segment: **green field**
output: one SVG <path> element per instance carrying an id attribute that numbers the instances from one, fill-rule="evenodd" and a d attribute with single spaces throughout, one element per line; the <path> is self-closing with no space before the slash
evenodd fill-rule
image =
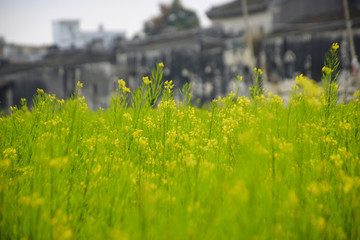
<path id="1" fill-rule="evenodd" d="M 172 83 L 162 81 L 163 64 L 158 64 L 149 77 L 143 77 L 143 85 L 131 90 L 127 88 L 124 81 L 119 81 L 119 89 L 114 95 L 107 110 L 90 111 L 81 93 L 82 84 L 78 83 L 77 93 L 70 100 L 60 100 L 39 90 L 32 108 L 23 100 L 22 106 L 12 107 L 12 115 L 0 117 L 0 239 L 233 239 L 360 239 L 360 93 L 356 92 L 353 100 L 347 103 L 337 103 L 337 78 L 338 70 L 337 47 L 332 45 L 323 71 L 323 87 L 302 76 L 298 77 L 289 102 L 285 105 L 281 98 L 260 88 L 261 70 L 254 69 L 253 86 L 248 97 L 238 97 L 236 91 L 226 97 L 213 100 L 207 108 L 200 109 L 190 105 L 191 91 L 189 84 L 183 87 L 182 102 L 174 102 Z"/>

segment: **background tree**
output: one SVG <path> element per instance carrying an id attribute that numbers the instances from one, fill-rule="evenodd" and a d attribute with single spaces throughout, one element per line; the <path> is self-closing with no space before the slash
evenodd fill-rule
<path id="1" fill-rule="evenodd" d="M 174 0 L 171 5 L 160 4 L 160 15 L 149 20 L 145 22 L 144 27 L 144 31 L 146 35 L 152 35 L 157 34 L 163 31 L 168 28 L 174 28 L 178 30 L 192 29 L 193 28 L 199 27 L 199 20 L 196 12 L 189 9 L 184 8 L 179 0 Z"/>

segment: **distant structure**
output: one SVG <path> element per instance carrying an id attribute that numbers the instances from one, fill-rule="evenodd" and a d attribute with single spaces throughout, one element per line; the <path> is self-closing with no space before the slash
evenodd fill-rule
<path id="1" fill-rule="evenodd" d="M 148 75 L 155 64 L 162 61 L 165 64 L 164 73 L 165 80 L 173 80 L 175 86 L 180 88 L 184 83 L 191 83 L 193 87 L 193 99 L 199 99 L 202 104 L 229 91 L 229 85 L 234 75 L 229 71 L 228 67 L 223 64 L 223 54 L 225 47 L 224 35 L 221 28 L 212 27 L 207 29 L 200 29 L 200 28 L 188 30 L 163 33 L 143 39 L 132 40 L 123 42 L 118 45 L 115 51 L 116 57 L 116 71 L 115 75 L 120 76 L 128 81 L 130 88 L 136 87 L 142 80 L 142 76 Z M 175 97 L 178 97 L 178 91 L 175 91 Z"/>
<path id="2" fill-rule="evenodd" d="M 97 32 L 82 32 L 80 29 L 80 22 L 77 20 L 62 20 L 58 21 L 53 21 L 53 29 L 54 43 L 61 49 L 84 49 L 87 45 L 92 43 L 95 41 L 101 44 L 104 49 L 107 50 L 111 48 L 111 45 L 115 39 L 120 38 L 125 38 L 125 32 L 110 32 L 104 31 L 104 28 L 101 24 Z"/>
<path id="3" fill-rule="evenodd" d="M 43 46 L 34 46 L 15 44 L 11 43 L 7 43 L 3 37 L 0 37 L 0 67 L 6 62 L 17 64 L 18 63 L 27 63 L 39 61 L 46 55 L 47 51 L 47 47 Z"/>
<path id="4" fill-rule="evenodd" d="M 208 11 L 206 13 L 208 17 L 212 20 L 212 24 L 216 26 L 221 26 L 227 34 L 236 35 L 240 33 L 245 33 L 247 29 L 247 23 L 249 24 L 252 32 L 255 33 L 269 33 L 272 29 L 272 25 L 273 15 L 271 11 L 269 11 L 268 0 L 251 0 L 245 1 L 246 6 L 244 6 L 244 1 L 238 0 L 236 1 L 232 1 L 223 5 L 213 7 Z"/>
<path id="5" fill-rule="evenodd" d="M 202 104 L 212 99 L 235 91 L 237 86 L 232 79 L 238 75 L 244 76 L 244 81 L 238 90 L 240 95 L 247 95 L 251 84 L 253 67 L 263 68 L 263 86 L 270 91 L 279 95 L 286 100 L 295 82 L 295 77 L 301 73 L 320 83 L 325 54 L 335 41 L 340 45 L 339 54 L 341 61 L 339 80 L 340 101 L 348 101 L 355 89 L 355 73 L 352 67 L 344 10 L 340 0 L 234 0 L 230 2 L 210 9 L 207 14 L 213 23 L 212 27 L 204 29 L 198 28 L 180 31 L 167 31 L 137 39 L 127 40 L 124 33 L 106 33 L 101 26 L 97 33 L 80 32 L 79 21 L 59 21 L 54 23 L 54 31 L 55 45 L 47 47 L 47 52 L 40 61 L 16 62 L 7 54 L 10 45 L 0 38 L 0 109 L 9 109 L 10 106 L 19 104 L 21 98 L 25 97 L 30 102 L 37 88 L 42 88 L 48 93 L 55 94 L 60 98 L 68 98 L 75 92 L 77 80 L 83 82 L 84 86 L 82 93 L 86 98 L 90 109 L 107 108 L 112 93 L 116 88 L 118 79 L 123 78 L 132 90 L 142 82 L 142 77 L 148 75 L 155 63 L 164 62 L 164 80 L 174 80 L 175 87 L 179 87 L 188 82 L 193 86 L 193 100 L 198 99 L 197 103 Z M 356 52 L 360 56 L 360 0 L 349 0 L 349 5 Z M 29 52 L 36 54 L 36 49 L 29 48 Z M 175 88 L 175 97 L 180 98 L 179 93 Z M 18 46 L 11 46 L 14 54 Z"/>
<path id="6" fill-rule="evenodd" d="M 234 72 L 243 76 L 247 79 L 251 78 L 251 71 L 256 65 L 259 48 L 261 39 L 273 29 L 273 14 L 270 8 L 267 0 L 234 0 L 224 4 L 213 7 L 208 11 L 206 13 L 211 20 L 213 26 L 221 27 L 226 35 L 226 43 L 227 47 L 224 50 L 224 63 Z"/>
<path id="7" fill-rule="evenodd" d="M 338 42 L 340 46 L 339 52 L 341 63 L 341 72 L 339 76 L 339 92 L 341 101 L 347 101 L 348 99 L 356 89 L 356 78 L 351 65 L 350 49 L 348 36 L 346 30 L 346 24 L 344 13 L 343 1 L 335 0 L 289 0 L 285 1 L 279 0 L 271 0 L 271 6 L 274 12 L 273 23 L 273 31 L 264 37 L 261 41 L 260 50 L 258 54 L 258 64 L 265 70 L 266 84 L 266 88 L 277 93 L 285 98 L 288 97 L 296 76 L 302 73 L 308 77 L 320 82 L 322 74 L 321 70 L 325 59 L 325 55 L 332 43 Z M 349 6 L 352 23 L 356 51 L 359 56 L 360 50 L 360 0 L 349 0 Z"/>

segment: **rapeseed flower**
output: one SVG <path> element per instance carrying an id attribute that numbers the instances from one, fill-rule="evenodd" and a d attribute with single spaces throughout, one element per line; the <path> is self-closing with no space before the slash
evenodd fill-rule
<path id="1" fill-rule="evenodd" d="M 254 68 L 254 72 L 260 75 L 264 74 L 262 73 L 264 72 L 260 69 L 256 68 Z"/>
<path id="2" fill-rule="evenodd" d="M 315 81 L 310 79 L 302 75 L 297 76 L 295 80 L 297 84 L 301 87 L 305 96 L 310 97 L 319 97 L 321 94 L 322 90 L 317 84 Z"/>
<path id="3" fill-rule="evenodd" d="M 158 64 L 158 68 L 159 67 L 163 68 L 164 66 L 163 62 L 161 62 Z"/>
<path id="4" fill-rule="evenodd" d="M 151 84 L 152 83 L 151 79 L 150 81 L 148 76 L 144 76 L 146 77 L 143 77 L 143 81 L 145 85 Z"/>
<path id="5" fill-rule="evenodd" d="M 336 51 L 339 47 L 338 43 L 333 43 L 332 46 L 332 50 Z"/>
<path id="6" fill-rule="evenodd" d="M 169 81 L 165 81 L 165 89 L 169 90 L 168 91 L 172 89 L 174 86 L 173 81 L 171 80 Z"/>
<path id="7" fill-rule="evenodd" d="M 360 97 L 360 91 L 358 90 L 359 91 L 355 91 L 353 95 L 354 98 Z"/>
<path id="8" fill-rule="evenodd" d="M 131 92 L 129 88 L 126 87 L 126 84 L 124 80 L 122 79 L 121 78 L 118 82 L 119 86 L 119 90 L 120 88 L 125 95 L 125 93 L 129 93 Z"/>
<path id="9" fill-rule="evenodd" d="M 333 71 L 331 68 L 325 66 L 322 68 L 322 72 L 326 74 L 326 75 L 330 75 Z"/>

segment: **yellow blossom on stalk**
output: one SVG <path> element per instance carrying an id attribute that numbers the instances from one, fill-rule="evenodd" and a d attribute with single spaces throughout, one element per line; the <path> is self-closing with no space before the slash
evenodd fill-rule
<path id="1" fill-rule="evenodd" d="M 322 68 L 322 72 L 323 72 L 328 75 L 329 75 L 334 71 L 330 68 L 325 66 Z"/>
<path id="2" fill-rule="evenodd" d="M 125 81 L 123 79 L 119 79 L 121 80 L 118 80 L 119 88 L 122 88 L 126 86 Z"/>
<path id="3" fill-rule="evenodd" d="M 167 101 L 161 101 L 158 107 L 161 109 L 169 108 L 172 109 L 176 109 L 176 104 L 174 100 L 169 100 Z"/>
<path id="4" fill-rule="evenodd" d="M 255 72 L 260 75 L 264 74 L 262 73 L 264 72 L 260 69 L 256 68 L 254 68 L 254 72 Z"/>
<path id="5" fill-rule="evenodd" d="M 171 80 L 169 81 L 165 81 L 165 89 L 167 89 L 167 91 L 171 91 L 171 90 L 174 86 L 173 81 Z"/>
<path id="6" fill-rule="evenodd" d="M 79 81 L 78 80 L 77 85 L 78 87 L 82 88 L 83 87 L 83 83 L 82 83 Z"/>
<path id="7" fill-rule="evenodd" d="M 130 89 L 126 87 L 125 81 L 122 79 L 121 78 L 118 82 L 119 86 L 119 90 L 120 88 L 124 94 L 127 93 L 131 92 L 130 91 Z"/>
<path id="8" fill-rule="evenodd" d="M 150 81 L 149 78 L 150 77 L 147 76 L 143 77 L 143 79 L 144 84 L 146 84 L 147 85 L 152 83 L 151 79 Z"/>
<path id="9" fill-rule="evenodd" d="M 303 74 L 297 76 L 295 80 L 297 84 L 301 87 L 305 96 L 312 97 L 319 97 L 321 94 L 322 89 L 317 84 L 315 81 L 303 76 Z"/>
<path id="10" fill-rule="evenodd" d="M 336 51 L 339 47 L 338 43 L 333 43 L 332 46 L 332 50 Z"/>
<path id="11" fill-rule="evenodd" d="M 163 68 L 164 66 L 163 62 L 161 62 L 158 64 L 158 68 L 159 67 Z"/>
<path id="12" fill-rule="evenodd" d="M 353 97 L 356 98 L 360 96 L 360 90 L 358 90 L 354 92 Z"/>

